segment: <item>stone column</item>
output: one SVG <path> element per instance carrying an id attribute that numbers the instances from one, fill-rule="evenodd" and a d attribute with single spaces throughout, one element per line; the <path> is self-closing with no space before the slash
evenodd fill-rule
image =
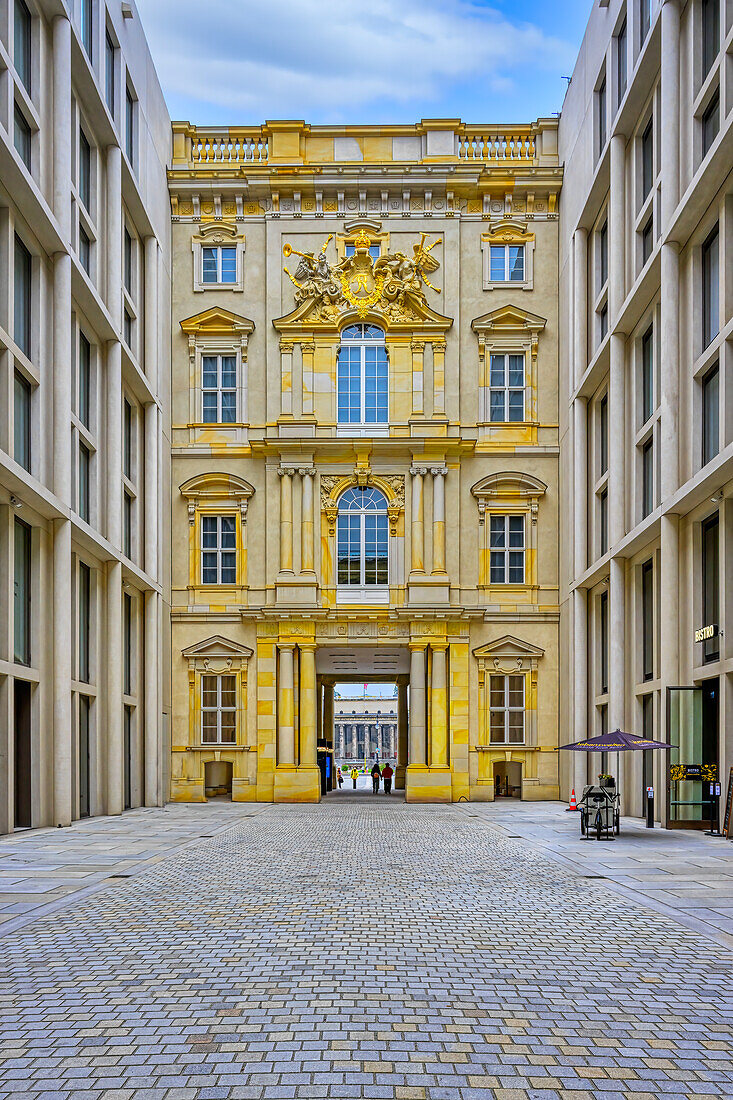
<path id="1" fill-rule="evenodd" d="M 446 345 L 445 341 L 435 341 L 433 345 L 433 387 L 434 391 L 433 404 L 433 417 L 445 418 L 445 359 Z"/>
<path id="2" fill-rule="evenodd" d="M 424 516 L 423 483 L 425 470 L 418 467 L 411 467 L 410 472 L 412 476 L 412 505 L 411 528 L 411 569 L 413 573 L 424 573 Z"/>
<path id="3" fill-rule="evenodd" d="M 71 245 L 71 151 L 73 146 L 71 128 L 71 25 L 67 15 L 57 15 L 53 21 L 53 65 L 52 70 L 53 92 L 53 129 L 54 139 L 52 143 L 53 163 L 53 209 L 64 245 Z"/>
<path id="4" fill-rule="evenodd" d="M 145 655 L 144 678 L 145 726 L 145 749 L 144 753 L 145 775 L 144 805 L 149 806 L 161 805 L 159 761 L 158 684 L 159 671 L 158 656 L 158 638 L 159 598 L 156 590 L 148 590 L 145 594 Z"/>
<path id="5" fill-rule="evenodd" d="M 625 158 L 626 138 L 615 133 L 611 139 L 610 155 L 609 266 L 609 315 L 612 331 L 610 342 L 609 409 L 609 542 L 612 547 L 622 539 L 625 531 L 625 461 L 626 457 L 625 360 L 625 337 L 623 333 L 613 331 L 624 299 L 625 273 L 624 268 L 625 210 Z"/>
<path id="6" fill-rule="evenodd" d="M 610 564 L 609 669 L 609 729 L 625 729 L 625 559 L 613 557 Z"/>
<path id="7" fill-rule="evenodd" d="M 279 645 L 278 696 L 278 765 L 294 766 L 295 760 L 294 747 L 294 706 L 293 645 Z"/>
<path id="8" fill-rule="evenodd" d="M 663 237 L 668 227 L 679 200 L 680 172 L 680 7 L 679 0 L 663 0 L 661 15 L 660 128 L 660 162 L 662 186 L 661 193 L 661 229 Z"/>
<path id="9" fill-rule="evenodd" d="M 396 728 L 393 723 L 390 727 L 390 756 L 392 759 L 396 759 Z"/>
<path id="10" fill-rule="evenodd" d="M 425 767 L 426 763 L 425 724 L 425 649 L 423 645 L 411 645 L 409 729 L 409 760 L 410 766 Z"/>
<path id="11" fill-rule="evenodd" d="M 159 338 L 158 315 L 158 242 L 155 236 L 151 235 L 145 238 L 144 262 L 145 266 L 145 292 L 144 311 L 145 326 L 144 353 L 145 357 L 144 370 L 154 392 L 158 393 L 158 342 Z"/>
<path id="12" fill-rule="evenodd" d="M 106 651 L 107 731 L 107 814 L 113 815 L 120 814 L 123 808 L 123 702 L 122 601 L 122 565 L 117 559 L 108 562 L 107 577 L 107 647 Z"/>
<path id="13" fill-rule="evenodd" d="M 301 643 L 299 647 L 300 652 L 300 766 L 317 767 L 317 737 L 315 644 L 310 645 Z"/>
<path id="14" fill-rule="evenodd" d="M 574 676 L 574 689 L 573 740 L 581 740 L 589 736 L 588 721 L 588 663 L 587 640 L 587 590 L 583 588 L 575 588 L 573 596 L 574 636 L 573 668 Z M 573 778 L 571 783 L 579 797 L 586 782 L 587 768 L 586 753 L 572 753 L 572 770 Z"/>
<path id="15" fill-rule="evenodd" d="M 301 539 L 302 544 L 301 555 L 301 572 L 313 573 L 315 556 L 314 545 L 314 485 L 315 471 L 309 468 L 299 470 L 302 478 Z"/>
<path id="16" fill-rule="evenodd" d="M 278 472 L 280 479 L 280 569 L 281 573 L 293 574 L 293 519 L 292 496 L 292 480 L 295 470 L 279 467 Z"/>
<path id="17" fill-rule="evenodd" d="M 587 402 L 585 398 L 577 397 L 573 404 L 574 440 L 573 438 L 574 480 L 573 510 L 574 568 L 576 577 L 584 572 L 588 564 L 587 525 L 588 518 L 587 505 L 588 492 L 587 469 L 588 456 L 587 437 Z"/>
<path id="18" fill-rule="evenodd" d="M 352 759 L 356 759 L 358 756 L 358 749 L 357 728 L 356 724 L 352 724 L 351 729 L 351 753 Z"/>
<path id="19" fill-rule="evenodd" d="M 346 757 L 346 747 L 345 728 L 343 724 L 339 724 L 339 759 L 342 760 Z"/>
<path id="20" fill-rule="evenodd" d="M 430 471 L 433 477 L 433 562 L 432 575 L 442 575 L 446 573 L 445 505 L 445 480 L 447 473 L 447 467 L 433 467 Z"/>
<path id="21" fill-rule="evenodd" d="M 425 341 L 416 340 L 411 343 L 412 357 L 412 377 L 413 385 L 412 412 L 413 416 L 423 414 L 424 410 L 424 355 Z"/>
<path id="22" fill-rule="evenodd" d="M 408 718 L 407 695 L 407 680 L 398 680 L 398 725 L 397 748 L 397 759 L 395 771 L 395 789 L 404 789 L 405 783 L 405 771 L 408 761 Z"/>
<path id="23" fill-rule="evenodd" d="M 292 386 L 293 344 L 288 342 L 280 342 L 281 362 L 281 416 L 291 418 L 293 414 L 292 401 Z"/>
<path id="24" fill-rule="evenodd" d="M 574 350 L 575 384 L 577 386 L 585 371 L 587 363 L 588 315 L 587 240 L 587 229 L 580 227 L 574 233 L 574 337 L 573 346 Z"/>
<path id="25" fill-rule="evenodd" d="M 431 644 L 432 656 L 431 711 L 431 727 L 430 766 L 447 767 L 447 737 L 448 733 L 447 710 L 446 644 L 440 643 Z"/>

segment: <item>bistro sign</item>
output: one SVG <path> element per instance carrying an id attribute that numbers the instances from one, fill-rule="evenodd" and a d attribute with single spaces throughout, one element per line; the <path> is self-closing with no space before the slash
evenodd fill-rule
<path id="1" fill-rule="evenodd" d="M 718 624 L 709 624 L 700 628 L 695 631 L 694 639 L 697 644 L 713 638 L 717 636 L 719 632 Z"/>

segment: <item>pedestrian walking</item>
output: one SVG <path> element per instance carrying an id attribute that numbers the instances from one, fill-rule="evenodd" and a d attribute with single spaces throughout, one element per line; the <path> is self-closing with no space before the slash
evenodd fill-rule
<path id="1" fill-rule="evenodd" d="M 384 781 L 384 791 L 388 796 L 391 792 L 392 784 L 393 770 L 387 762 L 382 771 L 382 777 Z"/>
<path id="2" fill-rule="evenodd" d="M 342 772 L 340 766 L 337 769 L 337 782 L 340 790 L 343 785 L 343 777 Z"/>
<path id="3" fill-rule="evenodd" d="M 376 761 L 371 771 L 371 773 L 373 784 L 373 793 L 378 793 L 381 779 L 381 774 L 379 765 Z"/>
<path id="4" fill-rule="evenodd" d="M 357 786 L 357 781 L 359 773 L 355 766 L 353 767 L 350 773 L 352 779 L 353 789 L 356 790 Z"/>

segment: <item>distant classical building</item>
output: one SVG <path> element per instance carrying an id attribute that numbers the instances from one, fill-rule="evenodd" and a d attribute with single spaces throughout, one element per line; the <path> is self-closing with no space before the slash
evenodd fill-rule
<path id="1" fill-rule="evenodd" d="M 723 778 L 733 763 L 733 628 L 733 546 L 733 347 L 733 147 L 731 79 L 731 6 L 718 0 L 612 1 L 594 6 L 562 112 L 558 139 L 565 174 L 560 206 L 560 351 L 562 639 L 561 728 L 578 738 L 619 727 L 672 743 L 670 763 L 717 765 Z M 641 814 L 647 786 L 655 787 L 657 815 L 672 825 L 702 822 L 701 783 L 668 783 L 666 753 L 627 754 L 620 763 L 625 811 Z M 563 791 L 579 787 L 600 769 L 600 759 L 568 755 L 563 762 Z"/>
<path id="2" fill-rule="evenodd" d="M 230 789 L 236 800 L 309 801 L 321 797 L 316 748 L 334 729 L 333 683 L 391 680 L 398 684 L 397 785 L 404 781 L 408 800 L 492 799 L 498 778 L 529 798 L 557 797 L 558 604 L 557 257 L 559 168 L 555 119 L 514 127 L 469 127 L 455 120 L 386 127 L 314 126 L 292 121 L 221 130 L 174 123 L 170 186 L 173 223 L 172 364 L 172 799 L 203 800 L 207 792 Z"/>
<path id="3" fill-rule="evenodd" d="M 398 698 L 367 697 L 363 696 L 335 697 L 334 702 L 334 723 L 332 743 L 337 762 L 369 760 L 376 757 L 381 761 L 396 762 L 398 749 Z"/>
<path id="4" fill-rule="evenodd" d="M 170 123 L 138 17 L 125 18 L 121 3 L 16 0 L 0 5 L 2 96 L 0 106 L 0 726 L 0 832 L 28 826 L 67 825 L 78 817 L 161 803 L 169 796 L 169 750 L 167 746 L 169 615 L 167 590 L 169 465 L 168 424 L 170 280 L 170 215 L 165 171 L 170 155 Z"/>

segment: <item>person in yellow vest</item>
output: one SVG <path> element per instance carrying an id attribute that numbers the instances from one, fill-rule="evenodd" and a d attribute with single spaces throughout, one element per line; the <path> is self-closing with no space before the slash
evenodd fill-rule
<path id="1" fill-rule="evenodd" d="M 359 773 L 356 767 L 352 767 L 351 773 L 350 774 L 352 779 L 353 789 L 355 790 L 357 786 L 357 781 Z"/>

